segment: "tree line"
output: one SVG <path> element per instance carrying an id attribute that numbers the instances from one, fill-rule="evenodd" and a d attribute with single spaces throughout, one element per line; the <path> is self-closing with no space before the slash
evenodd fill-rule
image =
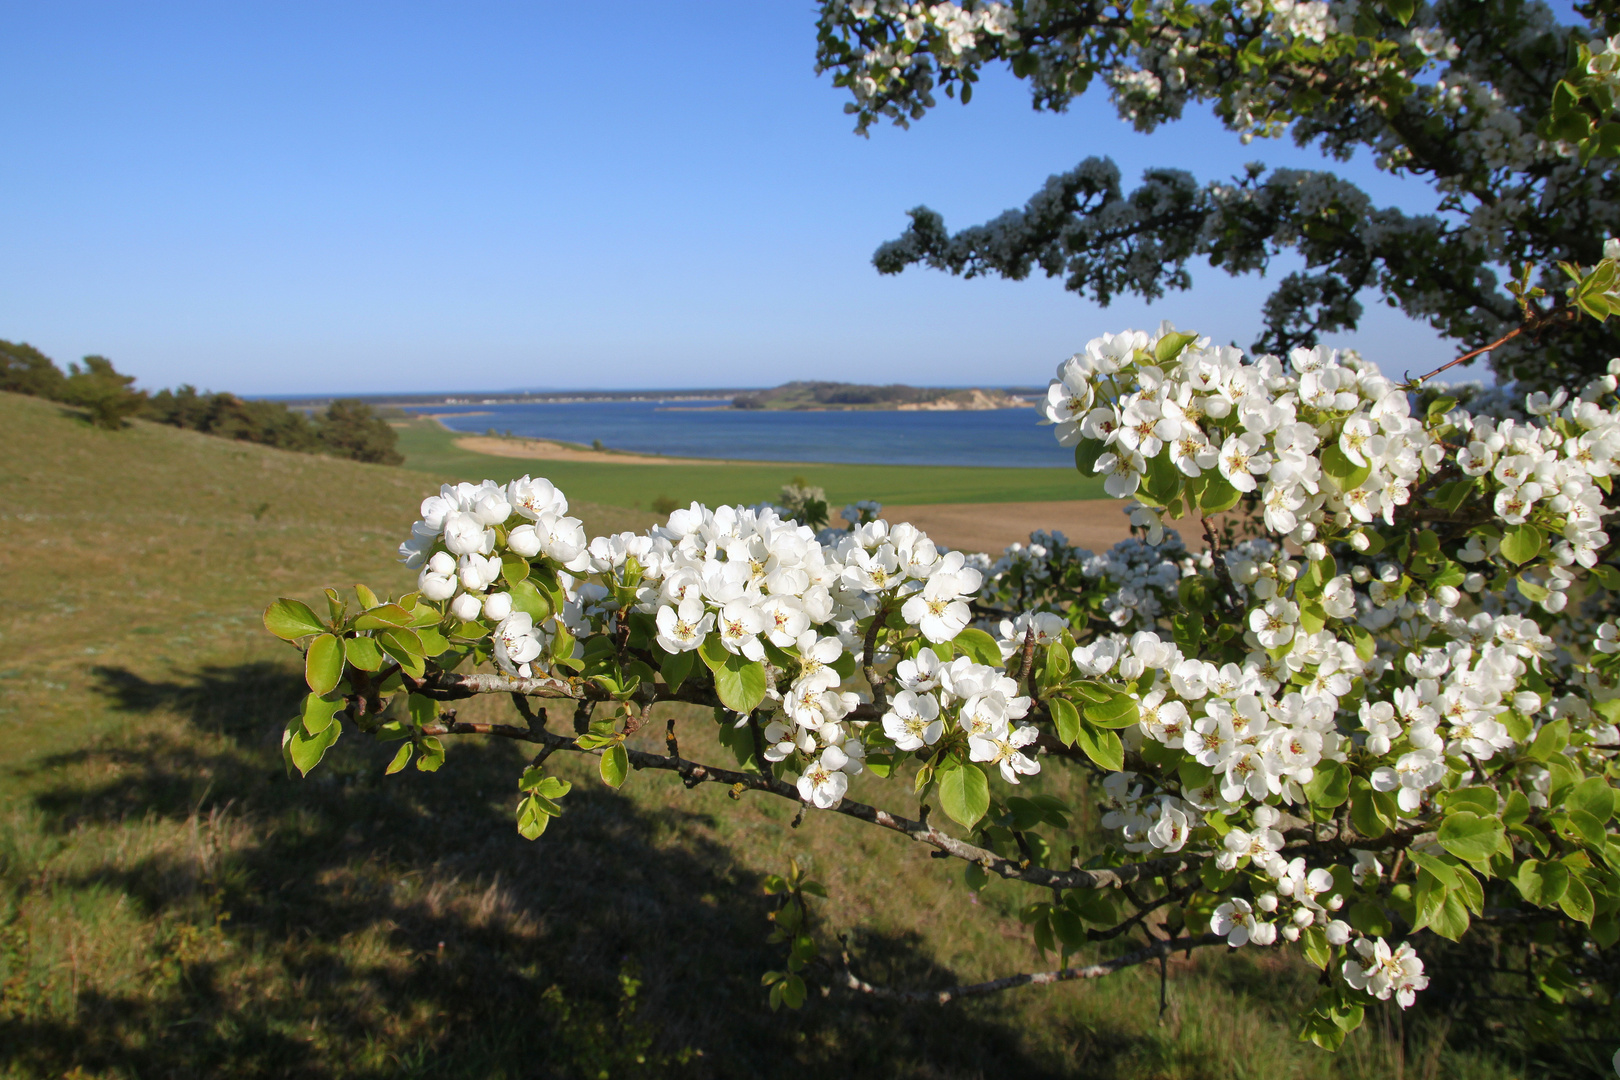
<path id="1" fill-rule="evenodd" d="M 307 453 L 323 453 L 365 462 L 399 465 L 405 460 L 397 448 L 397 432 L 368 405 L 357 399 L 335 399 L 322 414 L 310 415 L 277 402 L 244 399 L 227 392 L 201 392 L 189 384 L 151 394 L 133 388 L 135 377 L 117 372 L 111 360 L 101 356 L 86 356 L 81 364 L 70 364 L 65 372 L 39 350 L 27 344 L 0 340 L 0 390 L 37 396 L 85 409 L 93 425 L 116 431 L 132 416 L 220 437 Z"/>

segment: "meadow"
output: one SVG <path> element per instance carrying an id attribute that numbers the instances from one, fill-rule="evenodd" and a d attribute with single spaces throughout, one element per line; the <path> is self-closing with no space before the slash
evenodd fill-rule
<path id="1" fill-rule="evenodd" d="M 852 820 L 814 812 L 792 830 L 792 806 L 641 773 L 616 792 L 602 787 L 587 762 L 551 762 L 577 785 L 561 818 L 534 844 L 517 836 L 511 815 L 521 757 L 513 746 L 455 742 L 443 771 L 382 776 L 387 752 L 346 735 L 311 780 L 288 780 L 277 753 L 280 729 L 303 692 L 295 654 L 261 630 L 259 611 L 278 594 L 315 600 L 322 585 L 361 581 L 402 591 L 411 581 L 392 556 L 421 496 L 442 479 L 520 474 L 524 462 L 459 454 L 409 428 L 404 469 L 300 455 L 147 424 L 105 433 L 55 403 L 0 394 L 0 419 L 11 449 L 0 471 L 0 520 L 9 596 L 0 639 L 0 1077 L 830 1077 L 1373 1078 L 1526 1076 L 1469 1031 L 1449 1035 L 1444 1011 L 1402 1016 L 1377 1009 L 1337 1057 L 1295 1042 L 1290 1029 L 1317 972 L 1272 954 L 1200 955 L 1170 963 L 1162 1013 L 1156 969 L 933 1008 L 814 993 L 802 1012 L 771 1013 L 759 975 L 783 962 L 770 945 L 763 878 L 797 855 L 830 892 L 816 910 L 824 942 L 846 935 L 867 979 L 907 987 L 939 986 L 1047 967 L 1016 917 L 1031 895 L 1000 882 L 972 893 L 956 868 Z M 705 466 L 678 492 L 596 466 L 552 470 L 593 532 L 646 525 L 650 498 L 763 499 L 801 467 Z M 953 490 L 944 478 L 887 476 L 858 488 L 855 472 L 839 466 L 804 476 L 838 498 L 889 497 L 908 483 L 940 502 Z M 682 751 L 717 757 L 712 718 L 682 715 Z M 1075 782 L 1044 776 L 1029 786 L 1086 804 Z M 461 710 L 464 720 L 511 709 L 493 700 Z M 1088 813 L 1078 813 L 1074 842 L 1095 844 Z"/>
<path id="2" fill-rule="evenodd" d="M 612 506 L 646 509 L 662 497 L 683 505 L 695 499 L 711 503 L 753 504 L 774 498 L 784 484 L 796 479 L 825 488 L 835 518 L 842 505 L 866 498 L 889 504 L 979 503 L 1089 499 L 1103 497 L 1101 482 L 1068 469 L 985 468 L 942 466 L 903 466 L 761 462 L 722 462 L 682 465 L 533 461 L 474 453 L 454 445 L 458 435 L 429 419 L 418 419 L 398 425 L 400 451 L 405 455 L 407 468 L 464 478 L 475 475 L 502 481 L 530 472 L 547 476 L 573 496 Z M 1068 452 L 1054 446 L 1054 458 L 1061 461 Z"/>

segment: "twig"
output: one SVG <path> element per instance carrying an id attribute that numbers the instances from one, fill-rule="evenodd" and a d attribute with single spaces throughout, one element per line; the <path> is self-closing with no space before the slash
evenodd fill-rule
<path id="1" fill-rule="evenodd" d="M 846 968 L 841 973 L 841 985 L 848 989 L 875 997 L 902 1002 L 944 1004 L 957 999 L 985 995 L 1023 986 L 1042 986 L 1071 981 L 1101 978 L 1127 968 L 1165 956 L 1175 951 L 1226 943 L 1224 936 L 1211 933 L 1195 937 L 1161 940 L 1146 948 L 1097 964 L 1045 972 L 1014 975 L 980 983 L 957 986 L 935 991 L 904 991 L 875 985 L 859 978 Z"/>
<path id="2" fill-rule="evenodd" d="M 1056 871 L 1037 866 L 1023 867 L 1013 860 L 944 833 L 925 821 L 917 821 L 847 798 L 831 810 L 901 834 L 950 856 L 975 863 L 988 873 L 1045 887 L 1089 889 L 1114 888 L 1136 881 L 1168 876 L 1190 869 L 1196 863 L 1178 855 L 1119 867 Z M 665 756 L 627 748 L 629 762 L 634 768 L 676 772 L 690 788 L 709 781 L 770 794 L 804 805 L 795 786 L 775 778 L 711 766 L 675 756 Z M 583 750 L 569 737 L 545 731 L 533 731 L 508 724 L 457 722 L 422 726 L 421 732 L 426 735 L 484 734 L 545 745 L 561 750 L 600 756 L 601 750 Z"/>

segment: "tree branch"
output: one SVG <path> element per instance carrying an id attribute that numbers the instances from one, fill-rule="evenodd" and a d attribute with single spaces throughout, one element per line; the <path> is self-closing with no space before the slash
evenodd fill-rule
<path id="1" fill-rule="evenodd" d="M 1055 870 L 1025 865 L 942 832 L 925 821 L 914 820 L 847 798 L 831 810 L 903 835 L 953 857 L 979 865 L 985 872 L 1039 886 L 1063 889 L 1095 889 L 1119 887 L 1135 881 L 1172 875 L 1190 868 L 1195 862 L 1178 855 L 1114 868 Z M 707 781 L 772 794 L 806 807 L 795 786 L 771 777 L 710 766 L 674 755 L 658 755 L 626 747 L 633 768 L 676 772 L 690 788 Z M 600 756 L 600 750 L 582 750 L 572 738 L 539 729 L 520 728 L 515 725 L 456 721 L 422 726 L 421 733 L 427 735 L 481 734 L 540 744 L 557 749 Z"/>
<path id="2" fill-rule="evenodd" d="M 1071 967 L 1053 971 L 1013 975 L 981 983 L 961 985 L 935 991 L 906 991 L 874 985 L 855 976 L 847 967 L 840 973 L 840 984 L 848 989 L 882 999 L 911 1003 L 944 1004 L 956 999 L 980 996 L 1024 986 L 1044 986 L 1070 981 L 1096 979 L 1179 951 L 1226 943 L 1225 936 L 1210 933 L 1198 936 L 1162 940 L 1140 950 L 1103 962 L 1083 967 Z"/>

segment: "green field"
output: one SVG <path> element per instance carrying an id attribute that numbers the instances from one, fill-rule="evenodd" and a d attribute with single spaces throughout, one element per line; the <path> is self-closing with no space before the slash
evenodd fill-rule
<path id="1" fill-rule="evenodd" d="M 683 504 L 695 500 L 714 505 L 730 503 L 749 505 L 774 498 L 783 485 L 797 477 L 825 489 L 834 512 L 854 500 L 873 499 L 886 504 L 965 503 L 1066 500 L 1104 497 L 1100 480 L 1082 477 L 1072 469 L 1031 469 L 738 462 L 694 465 L 648 465 L 527 460 L 473 453 L 454 446 L 455 434 L 432 420 L 417 420 L 398 427 L 407 468 L 460 479 L 491 479 L 503 481 L 528 473 L 547 476 L 573 499 L 644 510 L 662 496 Z M 1066 461 L 1069 453 L 1053 443 L 1053 462 Z"/>
<path id="2" fill-rule="evenodd" d="M 817 811 L 790 829 L 791 805 L 705 786 L 689 793 L 670 775 L 634 775 L 620 792 L 603 788 L 586 762 L 551 759 L 577 785 L 564 814 L 536 844 L 518 838 L 511 815 L 521 755 L 511 746 L 456 742 L 441 773 L 382 776 L 387 753 L 346 735 L 311 780 L 288 780 L 277 754 L 280 729 L 303 692 L 294 653 L 262 632 L 258 612 L 276 594 L 315 600 L 320 586 L 363 580 L 398 591 L 410 582 L 391 554 L 431 479 L 419 472 L 288 453 L 147 424 L 104 433 L 54 403 L 0 394 L 8 451 L 0 466 L 0 516 L 8 592 L 0 645 L 0 1077 L 705 1077 L 1124 1078 L 1469 1077 L 1525 1076 L 1481 1052 L 1481 1032 L 1460 1030 L 1448 1046 L 1444 1013 L 1373 1011 L 1336 1058 L 1295 1042 L 1289 1030 L 1318 973 L 1275 954 L 1199 955 L 1170 964 L 1165 1013 L 1152 969 L 937 1008 L 813 995 L 803 1012 L 771 1014 L 759 976 L 783 961 L 770 945 L 761 879 L 797 855 L 829 889 L 817 932 L 830 949 L 847 934 L 866 978 L 915 989 L 1044 968 L 1015 912 L 1034 895 L 1001 882 L 970 894 L 957 870 L 902 839 Z M 681 713 L 682 751 L 717 756 L 710 716 Z M 596 532 L 634 524 L 638 515 L 579 502 L 578 510 Z M 1028 786 L 1084 800 L 1073 779 L 1047 775 Z M 504 701 L 462 708 L 466 720 L 510 712 Z M 898 797 L 861 777 L 856 797 Z M 1095 843 L 1082 813 L 1075 843 Z"/>

